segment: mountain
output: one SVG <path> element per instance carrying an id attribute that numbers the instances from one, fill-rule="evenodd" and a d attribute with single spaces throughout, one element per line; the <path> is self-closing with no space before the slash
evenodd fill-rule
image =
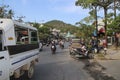
<path id="1" fill-rule="evenodd" d="M 68 24 L 62 21 L 57 20 L 54 20 L 47 22 L 43 25 L 49 27 L 53 29 L 54 28 L 61 30 L 61 32 L 68 32 L 68 31 L 72 33 L 73 33 L 77 32 L 75 31 L 78 30 L 78 27 L 74 26 L 75 25 Z"/>

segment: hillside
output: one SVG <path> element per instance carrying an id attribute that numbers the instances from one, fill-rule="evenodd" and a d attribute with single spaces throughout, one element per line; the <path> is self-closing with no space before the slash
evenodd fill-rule
<path id="1" fill-rule="evenodd" d="M 75 33 L 76 31 L 77 29 L 78 31 L 78 27 L 75 26 L 70 24 L 67 24 L 62 21 L 57 20 L 54 20 L 47 22 L 43 25 L 53 28 L 55 28 L 61 30 L 61 32 L 66 32 L 70 31 L 71 33 Z"/>

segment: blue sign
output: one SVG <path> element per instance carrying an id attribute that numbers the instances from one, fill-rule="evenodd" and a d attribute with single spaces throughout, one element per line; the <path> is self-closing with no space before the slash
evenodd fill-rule
<path id="1" fill-rule="evenodd" d="M 93 35 L 96 36 L 97 36 L 97 32 L 98 31 L 94 30 Z"/>

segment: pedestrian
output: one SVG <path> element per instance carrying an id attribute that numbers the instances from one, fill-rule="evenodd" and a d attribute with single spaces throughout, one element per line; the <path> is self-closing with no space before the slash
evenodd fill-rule
<path id="1" fill-rule="evenodd" d="M 92 36 L 92 40 L 91 38 L 90 43 L 93 48 L 97 47 L 97 41 L 96 37 Z"/>
<path id="2" fill-rule="evenodd" d="M 94 50 L 95 53 L 98 53 L 99 52 L 98 47 L 98 41 L 96 37 L 94 36 L 92 36 L 92 39 L 90 41 L 91 49 Z"/>
<path id="3" fill-rule="evenodd" d="M 116 50 L 118 47 L 119 35 L 117 31 L 115 34 L 115 42 Z"/>
<path id="4" fill-rule="evenodd" d="M 103 48 L 106 55 L 107 47 L 107 42 L 105 37 L 103 37 L 103 42 L 102 40 L 103 46 Z"/>
<path id="5" fill-rule="evenodd" d="M 39 51 L 42 51 L 42 47 L 43 47 L 41 40 L 39 43 Z"/>

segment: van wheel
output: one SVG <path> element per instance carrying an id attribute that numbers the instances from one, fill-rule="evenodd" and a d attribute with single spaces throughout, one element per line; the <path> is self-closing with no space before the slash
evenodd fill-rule
<path id="1" fill-rule="evenodd" d="M 10 76 L 10 80 L 15 80 L 14 76 Z"/>
<path id="2" fill-rule="evenodd" d="M 33 77 L 34 71 L 34 66 L 32 64 L 29 68 L 29 70 L 26 70 L 24 74 L 26 79 L 31 79 Z"/>
<path id="3" fill-rule="evenodd" d="M 18 78 L 14 78 L 14 76 L 12 76 L 11 75 L 10 80 L 21 80 Z"/>

